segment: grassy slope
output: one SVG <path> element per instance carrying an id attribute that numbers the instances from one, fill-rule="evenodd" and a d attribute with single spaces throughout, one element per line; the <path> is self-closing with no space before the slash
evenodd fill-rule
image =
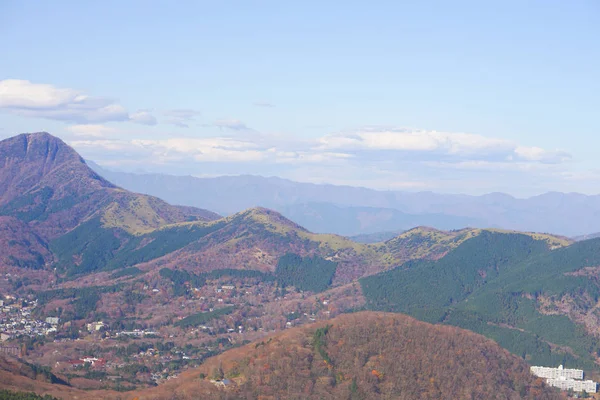
<path id="1" fill-rule="evenodd" d="M 374 246 L 381 252 L 385 254 L 387 258 L 393 262 L 404 261 L 408 259 L 434 258 L 439 258 L 456 248 L 465 241 L 477 236 L 483 232 L 510 233 L 517 233 L 529 236 L 536 240 L 540 240 L 546 242 L 550 248 L 555 248 L 567 246 L 571 244 L 571 240 L 563 237 L 546 234 L 522 232 L 496 229 L 490 229 L 468 228 L 452 231 L 441 231 L 433 228 L 425 227 L 418 227 L 407 231 L 394 238 L 383 243 L 379 243 Z"/>

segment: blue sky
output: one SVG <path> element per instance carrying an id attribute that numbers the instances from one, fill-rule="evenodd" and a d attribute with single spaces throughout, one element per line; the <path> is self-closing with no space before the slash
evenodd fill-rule
<path id="1" fill-rule="evenodd" d="M 474 193 L 502 191 L 522 197 L 552 190 L 597 193 L 600 180 L 600 74 L 600 3 L 594 0 L 554 1 L 381 1 L 377 2 L 163 1 L 43 2 L 0 0 L 0 136 L 7 137 L 17 133 L 46 130 L 62 138 L 88 158 L 113 168 L 205 176 L 248 173 L 280 176 L 303 181 L 356 185 L 387 189 Z"/>

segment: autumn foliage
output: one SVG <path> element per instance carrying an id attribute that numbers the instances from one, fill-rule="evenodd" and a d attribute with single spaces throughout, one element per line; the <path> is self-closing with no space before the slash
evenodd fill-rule
<path id="1" fill-rule="evenodd" d="M 229 351 L 208 361 L 196 371 L 187 374 L 177 386 L 183 388 L 194 382 L 200 387 L 205 387 L 206 379 L 198 379 L 201 373 L 209 376 L 211 369 L 218 366 L 232 383 L 227 389 L 215 389 L 205 398 L 224 399 L 539 399 L 560 399 L 560 394 L 549 388 L 531 375 L 527 364 L 482 336 L 454 327 L 427 324 L 404 315 L 381 313 L 363 312 L 341 316 L 327 322 L 290 330 L 260 343 Z M 190 393 L 179 393 L 180 398 L 192 398 Z"/>

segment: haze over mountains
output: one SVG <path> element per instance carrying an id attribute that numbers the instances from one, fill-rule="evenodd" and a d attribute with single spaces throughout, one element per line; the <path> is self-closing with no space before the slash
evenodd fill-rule
<path id="1" fill-rule="evenodd" d="M 67 365 L 70 359 L 99 353 L 115 362 L 101 371 L 75 373 L 66 367 L 78 389 L 93 387 L 90 377 L 122 374 L 128 384 L 147 389 L 152 381 L 150 370 L 164 373 L 165 367 L 156 357 L 134 362 L 129 356 L 160 345 L 171 376 L 193 366 L 204 365 L 182 379 L 183 387 L 206 388 L 209 398 L 236 398 L 297 393 L 301 381 L 307 393 L 294 398 L 388 398 L 402 392 L 415 399 L 415 383 L 427 377 L 437 381 L 449 371 L 430 367 L 414 370 L 415 380 L 405 380 L 395 361 L 424 354 L 416 363 L 448 366 L 458 359 L 465 369 L 460 377 L 472 376 L 484 360 L 496 360 L 486 366 L 496 381 L 498 398 L 540 398 L 552 395 L 528 376 L 524 362 L 547 365 L 562 363 L 598 372 L 600 322 L 598 268 L 600 261 L 600 238 L 575 243 L 563 236 L 492 229 L 468 228 L 444 231 L 428 227 L 415 227 L 384 242 L 365 245 L 336 234 L 315 233 L 274 210 L 256 206 L 225 217 L 196 207 L 171 205 L 156 197 L 124 190 L 92 171 L 75 151 L 59 139 L 46 133 L 22 134 L 0 142 L 0 245 L 5 246 L 0 265 L 7 273 L 0 290 L 35 301 L 32 312 L 40 319 L 50 315 L 62 321 L 55 334 L 66 342 L 43 338 L 28 360 L 44 359 L 45 366 Z M 368 197 L 372 191 L 356 188 L 310 185 L 303 191 L 294 183 L 277 180 L 270 193 L 279 193 L 278 185 L 289 185 L 288 192 L 303 200 L 309 192 L 324 188 L 342 200 L 339 190 Z M 405 313 L 424 321 L 467 329 L 491 338 L 513 355 L 509 355 L 483 339 L 459 329 L 418 324 L 404 316 L 354 313 L 365 310 Z M 439 398 L 439 392 L 453 393 L 459 386 L 480 394 L 482 387 L 459 383 L 448 386 L 432 383 L 423 398 Z M 152 331 L 152 343 L 124 343 L 116 332 L 133 329 Z M 214 391 L 207 369 L 215 366 L 218 375 L 236 382 L 231 392 Z M 229 188 L 230 197 L 240 198 L 246 192 L 262 197 L 260 184 Z M 414 342 L 398 352 L 400 337 L 424 336 L 426 331 L 430 341 Z M 322 210 L 341 220 L 350 216 L 328 202 Z M 100 341 L 102 333 L 82 328 L 101 320 L 108 337 Z M 314 322 L 319 324 L 270 337 L 273 332 Z M 148 388 L 147 398 L 161 398 L 169 384 L 154 391 Z M 440 341 L 450 344 L 441 355 L 429 344 Z M 220 361 L 203 361 L 229 348 Z M 214 202 L 214 190 L 198 196 Z M 368 325 L 365 331 L 356 330 L 358 318 Z M 111 397 L 113 392 L 97 392 L 95 398 Z M 106 383 L 104 389 L 119 389 L 118 383 Z M 72 341 L 86 337 L 85 343 L 72 347 Z M 509 368 L 515 367 L 517 374 L 501 375 Z M 359 351 L 353 359 L 347 356 L 351 348 Z M 41 384 L 40 392 L 52 392 L 52 388 Z M 385 341 L 389 334 L 398 335 L 398 340 Z M 165 341 L 173 341 L 168 350 L 162 347 Z M 391 193 L 392 201 L 405 195 Z M 481 344 L 477 348 L 466 344 L 471 341 Z M 253 340 L 247 347 L 232 349 Z M 291 370 L 290 379 L 280 379 Z"/>
<path id="2" fill-rule="evenodd" d="M 0 400 L 551 400 L 600 399 L 600 117 L 600 1 L 418 2 L 265 1 L 101 2 L 0 2 L 0 280 Z"/>
<path id="3" fill-rule="evenodd" d="M 387 232 L 392 234 L 376 236 L 374 240 L 393 237 L 394 233 L 422 225 L 446 230 L 467 227 L 498 228 L 551 233 L 572 237 L 591 234 L 600 230 L 600 196 L 552 192 L 524 199 L 519 199 L 503 193 L 492 193 L 481 196 L 460 195 L 423 192 L 380 191 L 356 187 L 302 183 L 274 177 L 265 177 L 245 175 L 202 178 L 156 174 L 139 174 L 113 171 L 89 162 L 90 166 L 103 177 L 126 189 L 159 197 L 171 203 L 204 208 L 227 215 L 252 207 L 259 206 L 274 209 L 312 231 L 334 233 L 347 236 Z"/>

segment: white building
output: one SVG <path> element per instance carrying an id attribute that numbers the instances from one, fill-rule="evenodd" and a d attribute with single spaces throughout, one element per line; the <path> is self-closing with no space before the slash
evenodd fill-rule
<path id="1" fill-rule="evenodd" d="M 57 325 L 59 322 L 59 318 L 57 317 L 47 317 L 45 321 L 49 324 L 52 325 Z"/>
<path id="2" fill-rule="evenodd" d="M 545 378 L 548 385 L 563 390 L 567 390 L 571 389 L 578 392 L 585 391 L 589 393 L 597 393 L 597 384 L 591 380 L 583 380 L 584 376 L 583 370 L 577 369 L 566 369 L 561 365 L 557 368 L 536 366 L 532 366 L 530 369 L 532 374 L 538 377 Z"/>
<path id="3" fill-rule="evenodd" d="M 597 385 L 595 381 L 589 380 L 578 380 L 562 378 L 554 379 L 556 378 L 547 379 L 547 384 L 550 386 L 559 388 L 562 390 L 567 390 L 571 389 L 578 392 L 585 391 L 588 393 L 597 393 Z"/>
<path id="4" fill-rule="evenodd" d="M 101 328 L 105 326 L 105 324 L 101 321 L 97 322 L 89 323 L 87 325 L 87 330 L 91 332 L 95 331 L 99 331 Z"/>
<path id="5" fill-rule="evenodd" d="M 566 369 L 561 365 L 557 368 L 537 366 L 532 366 L 530 369 L 532 374 L 539 377 L 549 379 L 558 379 L 562 378 L 569 379 L 583 379 L 584 375 L 583 370 L 577 369 Z"/>

